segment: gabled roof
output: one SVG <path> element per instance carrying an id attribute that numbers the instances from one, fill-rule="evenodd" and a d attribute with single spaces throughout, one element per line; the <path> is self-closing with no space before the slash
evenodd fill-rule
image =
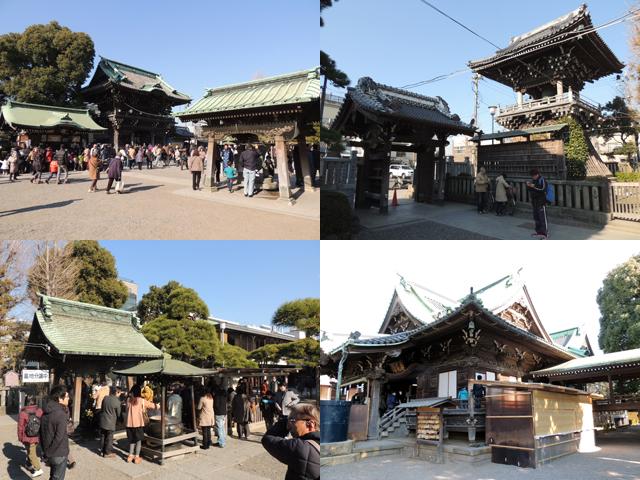
<path id="1" fill-rule="evenodd" d="M 284 105 L 294 105 L 318 102 L 320 97 L 319 67 L 310 69 L 282 75 L 214 88 L 207 90 L 204 97 L 184 111 L 176 113 L 175 116 L 185 120 L 204 114 L 254 109 Z"/>
<path id="2" fill-rule="evenodd" d="M 479 297 L 470 293 L 456 309 L 445 312 L 431 322 L 409 331 L 367 339 L 349 339 L 346 343 L 350 347 L 372 349 L 383 347 L 402 346 L 414 339 L 426 335 L 442 326 L 446 325 L 456 318 L 466 321 L 460 314 L 471 308 L 483 314 L 489 319 L 502 326 L 516 336 L 523 338 L 532 343 L 565 359 L 575 358 L 576 355 L 546 339 L 518 327 L 508 322 L 485 307 Z M 344 344 L 332 350 L 329 354 L 334 355 L 342 350 Z"/>
<path id="3" fill-rule="evenodd" d="M 590 54 L 594 56 L 598 69 L 593 80 L 615 73 L 621 72 L 624 67 L 595 30 L 587 6 L 583 4 L 577 9 L 529 32 L 513 37 L 510 43 L 506 48 L 498 50 L 493 56 L 468 63 L 473 70 L 481 72 L 537 51 L 558 45 L 571 46 L 571 42 L 579 42 L 583 44 Z"/>
<path id="4" fill-rule="evenodd" d="M 162 94 L 171 99 L 173 104 L 178 105 L 190 102 L 191 98 L 189 96 L 178 91 L 166 82 L 159 74 L 146 70 L 102 57 L 101 58 L 96 73 L 88 86 L 81 89 L 84 92 L 102 87 L 110 82 L 118 85 L 124 88 L 140 92 L 156 92 Z M 97 73 L 101 71 L 104 75 L 104 79 Z"/>
<path id="5" fill-rule="evenodd" d="M 218 318 L 210 317 L 207 321 L 219 329 L 221 323 L 225 323 L 225 330 L 246 333 L 252 335 L 256 335 L 290 341 L 292 341 L 296 339 L 294 335 L 277 332 L 260 328 L 256 328 L 248 325 L 244 325 L 234 322 Z"/>
<path id="6" fill-rule="evenodd" d="M 87 109 L 70 108 L 35 104 L 19 102 L 8 100 L 1 108 L 1 112 L 2 122 L 8 124 L 11 128 L 16 129 L 24 128 L 29 129 L 35 129 L 68 128 L 81 131 L 104 131 L 106 129 L 97 124 L 91 117 Z"/>
<path id="7" fill-rule="evenodd" d="M 594 353 L 586 333 L 585 333 L 578 327 L 571 328 L 556 332 L 550 333 L 551 339 L 557 344 L 566 348 L 580 357 L 592 356 Z"/>
<path id="8" fill-rule="evenodd" d="M 160 376 L 183 377 L 197 377 L 210 376 L 215 374 L 217 370 L 202 369 L 182 361 L 176 359 L 166 358 L 162 358 L 146 361 L 127 369 L 114 371 L 117 374 L 127 376 Z"/>
<path id="9" fill-rule="evenodd" d="M 384 333 L 396 311 L 400 309 L 412 319 L 417 325 L 430 323 L 464 303 L 466 298 L 455 300 L 450 299 L 416 283 L 399 276 L 400 278 L 381 327 L 378 333 Z M 497 315 L 510 308 L 515 302 L 522 301 L 529 310 L 541 337 L 550 342 L 551 338 L 549 337 L 536 312 L 519 270 L 514 273 L 503 277 L 474 291 L 473 295 L 480 301 L 485 308 Z"/>
<path id="10" fill-rule="evenodd" d="M 47 296 L 40 294 L 40 307 L 35 311 L 31 334 L 37 326 L 42 332 L 51 346 L 57 353 L 65 355 L 76 355 L 120 357 L 159 358 L 163 353 L 150 343 L 139 330 L 137 317 L 131 312 Z"/>
<path id="11" fill-rule="evenodd" d="M 377 83 L 369 77 L 364 77 L 358 80 L 357 86 L 348 88 L 343 104 L 333 122 L 332 128 L 339 130 L 341 125 L 347 120 L 348 114 L 353 107 L 390 120 L 396 121 L 403 120 L 409 122 L 427 125 L 431 127 L 445 129 L 453 134 L 463 133 L 471 135 L 476 131 L 472 126 L 461 121 L 457 115 L 451 113 L 448 104 L 440 97 L 431 97 L 417 94 L 413 92 Z"/>

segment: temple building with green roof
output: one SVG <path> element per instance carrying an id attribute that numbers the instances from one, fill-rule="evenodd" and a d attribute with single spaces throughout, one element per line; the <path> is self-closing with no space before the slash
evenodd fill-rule
<path id="1" fill-rule="evenodd" d="M 61 144 L 68 146 L 74 144 L 81 146 L 85 145 L 92 140 L 92 135 L 106 132 L 106 129 L 97 124 L 86 109 L 52 106 L 20 102 L 8 100 L 0 107 L 0 129 L 6 132 L 18 142 L 23 142 L 33 145 L 47 144 L 56 147 Z"/>
<path id="2" fill-rule="evenodd" d="M 168 137 L 175 133 L 175 122 L 171 114 L 172 107 L 190 103 L 192 98 L 172 87 L 160 74 L 102 57 L 89 84 L 80 90 L 85 101 L 95 103 L 99 110 L 99 122 L 109 130 L 102 140 L 111 143 L 118 148 L 126 144 L 165 143 Z"/>
<path id="3" fill-rule="evenodd" d="M 114 370 L 129 368 L 145 360 L 161 358 L 163 353 L 148 341 L 141 332 L 137 316 L 132 312 L 48 296 L 40 294 L 40 304 L 34 315 L 25 355 L 25 361 L 37 361 L 51 372 L 51 385 L 61 382 L 73 387 L 73 422 L 79 422 L 82 381 L 88 377 L 94 379 L 103 377 Z"/>

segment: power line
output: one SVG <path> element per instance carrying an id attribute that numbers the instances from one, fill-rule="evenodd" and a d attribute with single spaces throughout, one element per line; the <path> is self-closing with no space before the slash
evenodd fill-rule
<path id="1" fill-rule="evenodd" d="M 640 7 L 625 14 L 596 27 L 597 26 L 571 33 L 568 37 L 556 43 L 556 45 L 572 40 L 577 36 L 588 34 L 626 21 L 631 18 L 637 16 L 640 11 Z M 430 7 L 442 15 L 482 40 L 486 42 L 501 51 L 502 48 L 465 25 L 441 10 L 426 0 L 419 0 L 424 4 Z M 553 82 L 553 79 L 537 68 L 533 65 L 524 61 L 516 55 L 503 59 L 505 61 L 513 59 L 534 70 L 547 79 Z M 599 103 L 585 95 L 581 95 L 581 97 L 592 103 Z M 528 46 L 528 49 L 534 48 L 546 42 L 542 41 L 537 44 Z M 621 111 L 620 113 L 624 115 Z"/>

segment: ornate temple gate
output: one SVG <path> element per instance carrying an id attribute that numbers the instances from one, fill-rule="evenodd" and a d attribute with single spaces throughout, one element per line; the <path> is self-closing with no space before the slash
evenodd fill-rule
<path id="1" fill-rule="evenodd" d="M 462 122 L 457 115 L 451 113 L 447 104 L 441 97 L 427 97 L 408 91 L 376 83 L 371 78 L 361 78 L 356 87 L 349 89 L 344 102 L 333 124 L 332 128 L 353 139 L 350 145 L 364 148 L 364 157 L 358 161 L 355 203 L 356 208 L 378 208 L 380 213 L 388 213 L 390 165 L 391 152 L 413 152 L 417 154 L 417 162 L 414 177 L 414 201 L 429 203 L 444 200 L 444 191 L 446 170 L 445 151 L 448 136 L 458 134 L 474 134 L 473 127 Z"/>
<path id="2" fill-rule="evenodd" d="M 300 179 L 296 179 L 299 184 L 304 182 L 304 188 L 314 190 L 309 160 L 309 148 L 304 137 L 313 133 L 313 124 L 319 117 L 319 68 L 308 70 L 207 90 L 205 96 L 186 110 L 175 115 L 184 121 L 204 121 L 203 134 L 208 138 L 207 161 L 205 176 L 205 186 L 215 191 L 219 188 L 215 181 L 217 160 L 213 153 L 217 152 L 216 143 L 226 135 L 253 137 L 251 141 L 237 143 L 259 143 L 266 141 L 275 144 L 280 198 L 288 201 L 292 198 L 288 167 L 287 142 L 296 142 Z"/>

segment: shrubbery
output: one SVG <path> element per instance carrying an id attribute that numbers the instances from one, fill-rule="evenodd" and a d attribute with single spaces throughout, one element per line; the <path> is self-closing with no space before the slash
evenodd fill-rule
<path id="1" fill-rule="evenodd" d="M 616 176 L 616 180 L 620 182 L 640 182 L 640 172 L 617 172 L 615 176 Z"/>
<path id="2" fill-rule="evenodd" d="M 351 239 L 352 233 L 352 214 L 348 199 L 344 194 L 336 191 L 329 191 L 321 190 L 321 239 Z"/>

